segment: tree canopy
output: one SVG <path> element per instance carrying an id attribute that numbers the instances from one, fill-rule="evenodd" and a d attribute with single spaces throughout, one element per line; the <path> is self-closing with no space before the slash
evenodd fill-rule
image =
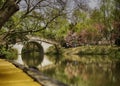
<path id="1" fill-rule="evenodd" d="M 19 41 L 26 41 L 27 39 L 27 35 L 35 35 L 46 38 L 56 41 L 61 42 L 67 42 L 66 37 L 69 37 L 70 32 L 72 32 L 71 35 L 76 34 L 77 39 L 75 40 L 80 40 L 76 42 L 78 43 L 82 43 L 83 44 L 90 43 L 90 44 L 94 42 L 96 44 L 100 41 L 104 40 L 111 41 L 111 42 L 118 38 L 119 36 L 118 31 L 119 33 L 119 25 L 120 25 L 119 21 L 120 13 L 119 15 L 120 8 L 120 4 L 119 0 L 99 0 L 101 1 L 95 0 L 98 2 L 98 6 L 95 7 L 97 8 L 92 9 L 89 4 L 91 0 L 1 0 L 0 3 L 0 44 L 5 44 L 9 45 L 10 44 L 14 44 Z M 70 39 L 70 40 L 74 41 L 71 39 Z"/>

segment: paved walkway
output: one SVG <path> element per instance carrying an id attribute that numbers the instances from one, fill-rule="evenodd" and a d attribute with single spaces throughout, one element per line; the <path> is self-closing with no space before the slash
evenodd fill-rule
<path id="1" fill-rule="evenodd" d="M 43 86 L 41 85 L 36 82 L 30 77 L 20 69 L 17 68 L 11 63 L 2 59 L 0 59 L 0 86 Z"/>

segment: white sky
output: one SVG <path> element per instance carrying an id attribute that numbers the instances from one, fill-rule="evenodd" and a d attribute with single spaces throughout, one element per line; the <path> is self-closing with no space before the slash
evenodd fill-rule
<path id="1" fill-rule="evenodd" d="M 90 3 L 89 4 L 92 9 L 97 8 L 98 8 L 98 4 L 100 0 L 90 0 Z"/>

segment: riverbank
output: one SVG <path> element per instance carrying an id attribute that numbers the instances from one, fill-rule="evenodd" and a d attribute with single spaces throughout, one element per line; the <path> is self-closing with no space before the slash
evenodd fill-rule
<path id="1" fill-rule="evenodd" d="M 63 54 L 67 54 L 78 55 L 109 55 L 114 54 L 118 52 L 120 52 L 120 48 L 115 46 L 79 46 L 81 47 L 72 48 L 64 49 L 65 53 Z"/>
<path id="2" fill-rule="evenodd" d="M 60 48 L 59 50 L 59 54 L 65 56 L 76 55 L 80 56 L 85 55 L 108 55 L 112 57 L 112 56 L 120 59 L 120 47 L 114 46 L 101 46 L 97 45 L 99 46 L 95 45 L 97 46 L 81 46 L 73 48 Z M 55 48 L 54 47 L 50 47 L 48 50 L 47 54 L 50 55 L 51 55 L 54 54 L 52 55 L 57 54 Z"/>
<path id="3" fill-rule="evenodd" d="M 35 80 L 33 81 L 35 81 L 42 85 L 43 86 L 69 86 L 55 79 L 51 78 L 47 76 L 41 72 L 40 71 L 38 68 L 34 67 L 25 67 L 25 66 L 18 63 L 14 61 L 8 61 L 17 67 L 18 68 L 22 70 L 24 71 L 22 72 L 24 72 L 33 79 Z"/>

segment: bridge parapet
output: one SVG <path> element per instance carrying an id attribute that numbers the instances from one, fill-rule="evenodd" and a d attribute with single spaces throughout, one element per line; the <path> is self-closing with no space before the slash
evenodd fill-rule
<path id="1" fill-rule="evenodd" d="M 54 45 L 58 45 L 58 43 L 54 41 L 42 38 L 38 37 L 28 37 L 30 41 L 34 41 L 43 42 Z"/>

